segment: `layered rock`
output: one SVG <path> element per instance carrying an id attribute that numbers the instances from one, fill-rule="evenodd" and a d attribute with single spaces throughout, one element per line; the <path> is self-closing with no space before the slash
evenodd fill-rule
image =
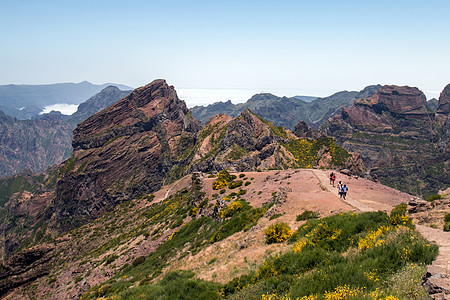
<path id="1" fill-rule="evenodd" d="M 62 229 L 75 226 L 84 219 L 90 219 L 101 213 L 112 209 L 116 204 L 136 196 L 159 189 L 161 185 L 182 175 L 192 156 L 196 135 L 201 128 L 200 122 L 191 117 L 184 102 L 179 100 L 173 87 L 168 85 L 164 80 L 156 80 L 148 85 L 134 90 L 130 95 L 89 118 L 75 129 L 73 141 L 74 153 L 62 168 L 63 171 L 56 190 L 54 224 L 62 224 Z"/>

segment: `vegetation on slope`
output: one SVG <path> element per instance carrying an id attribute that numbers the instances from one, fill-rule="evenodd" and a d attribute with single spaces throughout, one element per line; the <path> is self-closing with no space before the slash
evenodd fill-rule
<path id="1" fill-rule="evenodd" d="M 400 205 L 389 214 L 382 212 L 370 212 L 358 214 L 351 212 L 334 215 L 326 218 L 309 220 L 296 231 L 287 242 L 293 245 L 291 251 L 282 255 L 271 256 L 260 265 L 255 272 L 238 277 L 223 285 L 216 283 L 195 279 L 193 272 L 181 271 L 170 272 L 158 282 L 152 281 L 159 272 L 160 268 L 172 259 L 184 257 L 188 251 L 198 251 L 209 242 L 215 242 L 208 239 L 220 230 L 212 218 L 202 217 L 185 224 L 153 253 L 142 259 L 136 264 L 128 265 L 112 279 L 93 288 L 83 296 L 83 300 L 101 297 L 108 299 L 170 299 L 174 297 L 178 299 L 343 299 L 426 299 L 427 295 L 420 285 L 425 266 L 433 261 L 437 254 L 437 246 L 430 244 L 414 231 L 411 219 L 405 216 L 405 205 Z M 248 208 L 242 212 L 239 210 L 225 222 L 230 222 L 234 217 L 252 209 Z"/>

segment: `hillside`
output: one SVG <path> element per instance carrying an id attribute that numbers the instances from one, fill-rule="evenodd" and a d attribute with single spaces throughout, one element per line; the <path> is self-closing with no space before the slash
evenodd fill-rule
<path id="1" fill-rule="evenodd" d="M 293 252 L 296 243 L 266 243 L 265 231 L 269 226 L 284 221 L 291 229 L 304 228 L 307 221 L 295 219 L 304 211 L 312 211 L 325 218 L 320 224 L 333 224 L 343 218 L 349 222 L 357 216 L 345 213 L 378 210 L 390 212 L 397 204 L 408 201 L 412 196 L 364 179 L 338 174 L 338 178 L 350 186 L 351 196 L 345 202 L 338 198 L 335 189 L 328 182 L 328 172 L 317 170 L 275 170 L 264 172 L 248 172 L 230 173 L 246 183 L 237 188 L 224 188 L 224 193 L 213 189 L 213 183 L 218 179 L 202 174 L 192 179 L 188 176 L 154 193 L 137 198 L 116 207 L 112 212 L 60 237 L 27 251 L 28 263 L 34 267 L 29 271 L 20 266 L 22 258 L 18 253 L 7 262 L 19 265 L 3 265 L 8 274 L 15 274 L 14 280 L 0 280 L 0 291 L 26 279 L 33 279 L 32 284 L 15 289 L 9 295 L 9 299 L 20 299 L 37 296 L 41 299 L 77 298 L 84 294 L 83 299 L 120 296 L 125 298 L 152 292 L 155 283 L 162 284 L 170 272 L 177 270 L 195 271 L 195 278 L 207 281 L 198 287 L 191 281 L 181 281 L 173 292 L 185 284 L 201 289 L 213 290 L 212 299 L 218 296 L 216 291 L 220 291 L 230 299 L 236 299 L 232 295 L 259 300 L 262 294 L 281 294 L 284 288 L 270 285 L 244 287 L 247 274 L 253 276 L 265 270 L 263 261 L 276 268 L 282 268 L 274 259 L 287 259 L 291 256 L 302 258 Z M 420 273 L 407 274 L 413 260 L 398 256 L 398 276 L 410 276 L 415 280 L 421 277 Z M 365 213 L 372 221 L 363 226 L 379 226 L 384 222 L 384 213 Z M 333 283 L 329 282 L 323 283 L 332 290 L 339 285 L 350 284 L 354 290 L 355 284 L 344 277 Z M 388 275 L 394 289 L 378 291 L 408 295 L 410 290 L 396 290 L 395 276 Z M 272 283 L 287 277 L 276 277 L 276 274 L 267 273 L 262 277 L 256 277 L 255 284 L 271 278 Z M 407 286 L 413 293 L 425 294 L 419 284 Z M 306 269 L 321 273 L 320 264 L 312 262 Z M 368 270 L 379 279 L 384 272 Z M 363 280 L 364 284 L 377 285 L 377 281 Z M 305 267 L 285 265 L 302 271 Z M 316 226 L 318 222 L 314 220 L 307 223 Z M 360 234 L 362 239 L 367 233 L 363 230 Z M 417 271 L 426 272 L 419 265 Z"/>
<path id="2" fill-rule="evenodd" d="M 341 108 L 351 106 L 355 100 L 362 98 L 369 97 L 376 93 L 381 86 L 378 85 L 374 86 L 369 86 L 359 92 L 353 91 L 344 91 L 336 93 L 328 97 L 321 98 L 303 100 L 299 96 L 290 98 L 286 97 L 279 97 L 267 93 L 255 95 L 245 103 L 233 105 L 231 101 L 225 102 L 219 102 L 206 106 L 196 106 L 191 109 L 193 116 L 201 121 L 205 124 L 210 118 L 220 113 L 236 117 L 245 109 L 249 109 L 259 116 L 272 123 L 292 130 L 298 122 L 304 121 L 314 128 L 320 127 Z"/>
<path id="3" fill-rule="evenodd" d="M 80 104 L 77 111 L 72 115 L 63 119 L 61 114 L 50 113 L 31 120 L 19 120 L 13 117 L 7 115 L 0 111 L 0 178 L 6 176 L 16 174 L 23 172 L 41 172 L 52 165 L 60 163 L 71 155 L 72 149 L 72 132 L 77 125 L 93 114 L 112 104 L 130 93 L 129 91 L 122 91 L 112 85 L 104 89 L 86 101 Z"/>
<path id="4" fill-rule="evenodd" d="M 448 105 L 448 98 L 449 85 L 445 88 L 440 97 L 437 113 L 427 110 L 424 94 L 416 88 L 393 86 L 384 86 L 379 92 L 371 97 L 358 100 L 351 108 L 342 108 L 342 113 L 338 115 L 326 126 L 328 135 L 335 137 L 338 144 L 349 151 L 359 153 L 370 173 L 375 176 L 383 183 L 410 193 L 427 197 L 450 185 L 448 174 L 450 165 L 450 123 Z"/>

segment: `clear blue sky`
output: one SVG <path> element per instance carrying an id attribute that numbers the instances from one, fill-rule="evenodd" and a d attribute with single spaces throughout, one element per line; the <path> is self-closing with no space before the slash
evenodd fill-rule
<path id="1" fill-rule="evenodd" d="M 392 84 L 417 86 L 429 95 L 440 92 L 450 80 L 450 1 L 219 1 L 25 1 L 0 1 L 0 84 L 19 83 L 33 84 L 63 82 L 79 82 L 85 80 L 95 83 L 113 82 L 126 84 L 135 87 L 146 84 L 156 78 L 164 78 L 177 88 L 242 88 L 263 90 L 280 89 L 294 89 L 305 94 L 325 95 L 338 90 L 358 90 L 369 84 Z"/>

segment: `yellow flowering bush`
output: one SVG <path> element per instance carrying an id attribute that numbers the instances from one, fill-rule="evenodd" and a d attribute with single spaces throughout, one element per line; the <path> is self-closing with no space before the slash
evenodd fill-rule
<path id="1" fill-rule="evenodd" d="M 369 232 L 365 237 L 360 239 L 358 243 L 358 246 L 359 250 L 365 250 L 374 248 L 382 245 L 386 242 L 382 237 L 388 232 L 392 230 L 392 226 L 381 226 L 375 231 L 369 231 Z"/>
<path id="2" fill-rule="evenodd" d="M 285 241 L 292 235 L 292 231 L 290 227 L 286 223 L 282 222 L 284 223 L 277 222 L 277 223 L 270 225 L 265 231 L 266 238 L 266 242 L 269 244 L 274 243 L 280 243 Z"/>
<path id="3" fill-rule="evenodd" d="M 354 297 L 362 294 L 364 289 L 360 288 L 352 288 L 347 285 L 343 285 L 345 286 L 339 286 L 334 289 L 334 291 L 330 292 L 325 292 L 324 297 L 325 300 L 343 300 L 351 298 L 349 297 Z"/>

